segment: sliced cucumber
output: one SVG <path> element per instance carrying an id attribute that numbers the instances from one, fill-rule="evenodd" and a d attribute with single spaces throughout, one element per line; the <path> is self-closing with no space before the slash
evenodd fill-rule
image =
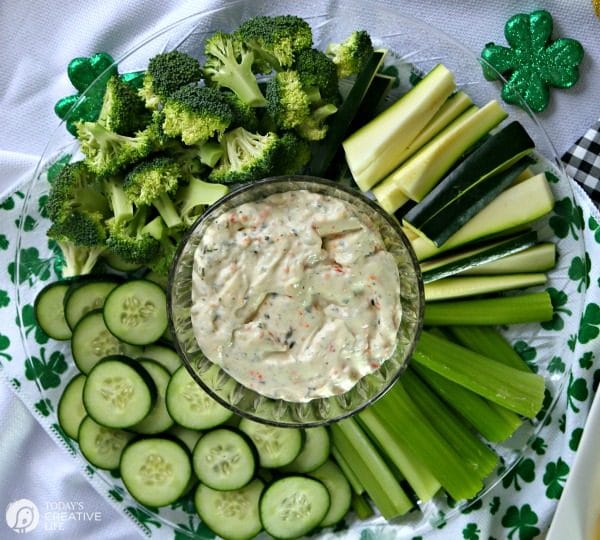
<path id="1" fill-rule="evenodd" d="M 167 328 L 166 294 L 162 288 L 151 281 L 139 279 L 127 281 L 114 289 L 106 299 L 103 311 L 105 323 L 110 332 L 123 342 L 135 345 L 147 345 L 156 341 L 163 335 Z"/>
<path id="2" fill-rule="evenodd" d="M 262 529 L 262 525 L 259 512 L 259 503 L 264 487 L 263 481 L 256 479 L 241 489 L 230 491 L 218 491 L 200 483 L 196 491 L 194 501 L 197 513 L 201 519 L 216 535 L 229 540 L 245 540 L 255 537 Z"/>
<path id="3" fill-rule="evenodd" d="M 170 428 L 168 433 L 172 435 L 182 442 L 188 449 L 192 453 L 199 439 L 203 436 L 203 432 L 197 430 L 193 430 L 185 428 L 176 424 Z"/>
<path id="4" fill-rule="evenodd" d="M 554 205 L 554 196 L 544 173 L 537 175 L 512 186 L 504 191 L 456 232 L 441 246 L 437 248 L 430 240 L 420 237 L 410 241 L 419 261 L 438 255 L 445 251 L 526 225 L 550 212 Z"/>
<path id="5" fill-rule="evenodd" d="M 314 146 L 309 168 L 312 175 L 325 177 L 336 155 L 340 149 L 344 139 L 348 134 L 348 130 L 357 114 L 360 106 L 370 86 L 372 81 L 383 62 L 386 52 L 382 50 L 376 50 L 371 55 L 357 75 L 353 85 L 337 112 L 333 116 L 328 128 L 326 136 L 319 144 Z"/>
<path id="6" fill-rule="evenodd" d="M 107 250 L 102 256 L 105 262 L 113 269 L 119 272 L 133 272 L 142 268 L 142 265 L 126 261 L 109 250 Z"/>
<path id="7" fill-rule="evenodd" d="M 166 398 L 166 403 L 169 413 L 176 423 L 189 429 L 208 429 L 222 424 L 232 416 L 233 412 L 225 408 L 204 391 L 192 377 L 185 366 L 181 366 L 172 376 L 167 389 Z"/>
<path id="8" fill-rule="evenodd" d="M 425 261 L 420 266 L 424 284 L 467 271 L 476 269 L 481 266 L 523 251 L 534 245 L 537 239 L 536 231 L 528 231 L 521 234 L 485 244 L 480 246 Z M 513 272 L 526 272 L 529 270 L 517 270 Z M 496 274 L 510 273 L 500 271 Z"/>
<path id="9" fill-rule="evenodd" d="M 89 416 L 103 426 L 114 428 L 128 428 L 138 423 L 148 415 L 156 400 L 157 393 L 156 386 L 150 375 L 141 365 L 125 356 L 115 355 L 106 358 L 94 366 L 88 375 L 83 390 L 83 402 Z"/>
<path id="10" fill-rule="evenodd" d="M 189 454 L 179 443 L 169 439 L 154 437 L 136 441 L 127 446 L 123 452 L 119 467 L 122 480 L 130 494 L 140 503 L 152 507 L 159 507 L 169 505 L 181 497 L 188 489 L 192 476 L 192 469 Z"/>
<path id="11" fill-rule="evenodd" d="M 454 276 L 428 283 L 424 285 L 425 298 L 427 302 L 480 295 L 509 290 L 525 288 L 533 286 L 546 284 L 547 278 L 545 273 L 525 273 L 523 274 L 513 274 L 489 276 Z"/>
<path id="12" fill-rule="evenodd" d="M 86 416 L 83 420 L 79 429 L 78 438 L 79 447 L 84 457 L 93 465 L 101 469 L 114 470 L 118 469 L 122 453 L 127 444 L 135 437 L 135 434 L 124 430 L 104 427 L 97 423 L 90 417 Z"/>
<path id="13" fill-rule="evenodd" d="M 284 472 L 304 473 L 308 473 L 315 470 L 325 463 L 330 456 L 331 446 L 328 429 L 322 426 L 318 426 L 313 428 L 304 429 L 304 443 L 300 452 L 296 458 L 289 464 L 281 468 Z"/>
<path id="14" fill-rule="evenodd" d="M 398 194 L 418 202 L 424 197 L 461 157 L 464 153 L 506 117 L 506 113 L 496 101 L 491 101 L 479 110 L 474 106 L 465 111 L 433 139 L 430 141 L 373 189 L 373 193 L 379 203 L 387 212 L 392 213 L 399 208 L 396 199 Z"/>
<path id="15" fill-rule="evenodd" d="M 260 516 L 265 531 L 276 538 L 285 539 L 296 538 L 307 534 L 320 525 L 330 506 L 330 496 L 326 487 L 318 480 L 301 476 L 289 476 L 278 480 L 265 489 L 260 501 Z"/>
<path id="16" fill-rule="evenodd" d="M 290 464 L 299 454 L 302 448 L 303 442 L 303 434 L 302 430 L 293 428 L 285 428 L 263 424 L 244 418 L 240 422 L 239 429 L 247 435 L 253 442 L 258 452 L 261 467 L 270 468 L 281 467 Z"/>
<path id="17" fill-rule="evenodd" d="M 37 295 L 34 304 L 34 313 L 37 324 L 47 335 L 53 339 L 60 340 L 67 340 L 71 338 L 71 329 L 66 320 L 63 306 L 64 298 L 70 286 L 69 282 L 65 281 L 56 281 L 45 286 Z"/>
<path id="18" fill-rule="evenodd" d="M 144 347 L 142 357 L 151 359 L 157 362 L 167 369 L 172 375 L 182 364 L 181 358 L 179 356 L 172 348 L 166 345 L 158 344 L 151 344 Z"/>
<path id="19" fill-rule="evenodd" d="M 65 433 L 72 439 L 77 440 L 78 436 L 79 427 L 83 419 L 87 414 L 83 404 L 83 389 L 86 379 L 86 375 L 80 374 L 71 379 L 63 391 L 58 404 L 57 413 L 59 424 Z"/>
<path id="20" fill-rule="evenodd" d="M 468 155 L 414 207 L 404 216 L 403 223 L 413 228 L 439 246 L 450 236 L 484 207 L 503 190 L 514 182 L 531 162 L 523 157 L 532 152 L 535 145 L 522 125 L 514 121 L 487 138 L 482 144 Z"/>
<path id="21" fill-rule="evenodd" d="M 240 489 L 251 481 L 256 471 L 256 462 L 254 449 L 246 438 L 240 434 L 230 429 L 219 428 L 208 432 L 199 440 L 193 451 L 193 468 L 200 482 L 216 490 L 226 491 Z"/>
<path id="22" fill-rule="evenodd" d="M 154 382 L 157 390 L 157 397 L 152 409 L 146 417 L 140 422 L 131 427 L 134 432 L 145 434 L 156 434 L 167 430 L 173 426 L 174 422 L 167 410 L 165 398 L 166 394 L 166 390 L 170 381 L 170 373 L 160 364 L 152 360 L 142 358 L 137 360 L 148 373 Z"/>
<path id="23" fill-rule="evenodd" d="M 430 71 L 418 84 L 370 122 L 344 140 L 343 145 L 348 165 L 358 186 L 364 191 L 369 189 L 398 166 L 403 151 L 412 142 L 428 123 L 455 89 L 456 85 L 452 73 L 444 66 L 439 64 Z"/>
<path id="24" fill-rule="evenodd" d="M 556 264 L 557 259 L 556 244 L 549 242 L 544 242 L 531 247 L 525 250 L 473 267 L 464 270 L 458 275 L 488 275 L 533 272 L 545 272 L 551 270 Z"/>
<path id="25" fill-rule="evenodd" d="M 82 278 L 76 281 L 70 286 L 64 299 L 64 307 L 65 317 L 70 328 L 74 329 L 78 322 L 82 319 L 84 315 L 94 310 L 102 308 L 109 293 L 119 284 L 119 280 L 113 276 L 100 278 Z"/>
<path id="26" fill-rule="evenodd" d="M 123 343 L 110 332 L 105 324 L 102 310 L 98 309 L 86 314 L 74 328 L 71 340 L 71 350 L 74 361 L 80 371 L 87 374 L 103 357 L 120 354 L 131 356 L 140 356 L 142 349 Z"/>
<path id="27" fill-rule="evenodd" d="M 333 461 L 328 460 L 316 470 L 310 473 L 311 477 L 315 478 L 323 483 L 329 492 L 331 504 L 327 513 L 319 525 L 322 527 L 329 527 L 341 521 L 350 508 L 352 500 L 352 492 L 348 481 L 338 466 Z"/>

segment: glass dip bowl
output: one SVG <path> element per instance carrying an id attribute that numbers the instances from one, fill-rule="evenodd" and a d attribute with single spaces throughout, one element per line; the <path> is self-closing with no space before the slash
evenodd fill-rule
<path id="1" fill-rule="evenodd" d="M 356 413 L 383 395 L 401 374 L 406 367 L 419 335 L 422 325 L 424 305 L 423 287 L 418 263 L 407 239 L 396 221 L 373 202 L 354 190 L 326 180 L 307 176 L 290 176 L 269 178 L 237 188 L 207 210 L 190 229 L 180 245 L 169 277 L 168 304 L 171 332 L 177 349 L 191 375 L 206 392 L 223 405 L 242 416 L 261 422 L 280 426 L 305 427 L 331 423 Z M 393 256 L 399 272 L 401 316 L 393 353 L 373 372 L 362 377 L 351 389 L 336 396 L 316 398 L 306 402 L 295 402 L 267 397 L 239 383 L 224 370 L 206 357 L 197 342 L 192 323 L 192 281 L 195 253 L 206 227 L 224 213 L 245 203 L 260 201 L 273 194 L 292 191 L 303 190 L 340 199 L 368 218 L 382 237 L 386 250 Z"/>

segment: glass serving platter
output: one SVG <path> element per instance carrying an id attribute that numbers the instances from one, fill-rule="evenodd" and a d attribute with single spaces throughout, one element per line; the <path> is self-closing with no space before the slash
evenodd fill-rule
<path id="1" fill-rule="evenodd" d="M 404 16 L 373 1 L 351 1 L 338 5 L 316 10 L 313 3 L 300 1 L 291 2 L 243 1 L 228 2 L 223 8 L 197 13 L 163 29 L 130 51 L 117 61 L 120 74 L 144 69 L 149 58 L 160 52 L 177 48 L 196 56 L 202 55 L 204 39 L 216 30 L 230 31 L 252 15 L 292 13 L 303 17 L 312 25 L 316 46 L 322 47 L 331 41 L 340 41 L 359 27 L 368 30 L 375 42 L 391 51 L 388 62 L 398 71 L 399 92 L 410 87 L 411 74 L 428 71 L 438 63 L 443 63 L 455 74 L 459 88 L 464 89 L 478 105 L 499 97 L 499 87 L 484 80 L 477 56 L 454 39 L 418 20 Z M 77 144 L 62 123 L 52 135 L 31 181 L 26 187 L 23 202 L 23 215 L 29 217 L 7 225 L 18 229 L 14 252 L 16 306 L 19 314 L 32 305 L 37 294 L 48 282 L 59 278 L 60 264 L 58 252 L 45 235 L 49 222 L 43 210 L 43 202 L 48 192 L 47 169 L 57 159 L 77 159 Z M 577 332 L 578 316 L 560 323 L 520 325 L 502 329 L 505 335 L 520 351 L 535 351 L 530 357 L 531 366 L 545 377 L 547 389 L 544 409 L 535 421 L 527 422 L 508 442 L 492 445 L 501 458 L 501 467 L 489 476 L 478 500 L 491 490 L 529 450 L 529 443 L 543 431 L 550 413 L 555 406 L 568 378 L 569 364 L 562 374 L 548 368 L 553 357 L 569 359 L 568 337 Z M 65 440 L 101 495 L 138 522 L 146 533 L 152 533 L 146 523 L 160 523 L 163 531 L 171 528 L 183 537 L 212 534 L 198 522 L 191 497 L 164 509 L 144 508 L 130 498 L 118 476 L 91 467 L 80 454 L 76 444 Z M 547 285 L 562 302 L 561 309 L 575 314 L 583 312 L 584 294 L 568 276 L 569 263 L 573 258 L 585 254 L 582 227 L 576 220 L 570 226 L 570 234 L 557 234 L 552 224 L 555 213 L 536 225 L 540 238 L 555 241 L 560 257 Z M 328 535 L 359 535 L 362 528 L 375 526 L 397 539 L 425 533 L 438 525 L 439 515 L 447 522 L 474 500 L 451 504 L 443 494 L 434 499 L 390 525 L 378 516 L 361 523 L 349 515 L 342 530 L 322 532 Z M 575 207 L 572 190 L 549 138 L 535 117 L 522 109 L 504 104 L 510 119 L 521 121 L 536 143 L 537 170 L 549 171 L 553 193 L 563 207 Z M 77 372 L 69 351 L 69 344 L 49 340 L 42 347 L 33 334 L 22 327 L 20 332 L 25 358 L 50 358 L 56 351 L 65 356 L 67 366 L 60 372 L 60 384 L 48 388 L 38 384 L 28 391 L 38 392 L 38 397 L 23 400 L 32 403 L 41 398 L 51 405 L 47 421 L 52 423 L 57 440 L 61 438 L 55 413 L 58 400 L 66 384 Z M 36 250 L 37 272 L 32 272 L 23 254 Z M 5 366 L 9 380 L 14 365 Z"/>

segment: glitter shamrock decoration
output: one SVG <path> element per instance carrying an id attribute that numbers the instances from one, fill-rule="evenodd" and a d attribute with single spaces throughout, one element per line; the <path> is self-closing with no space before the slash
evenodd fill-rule
<path id="1" fill-rule="evenodd" d="M 579 78 L 578 66 L 582 61 L 584 53 L 582 45 L 574 39 L 564 38 L 551 41 L 553 22 L 551 15 L 545 9 L 528 14 L 518 14 L 510 18 L 505 25 L 505 36 L 510 48 L 491 43 L 486 44 L 480 56 L 490 65 L 483 65 L 484 75 L 488 80 L 499 79 L 499 72 L 507 81 L 502 88 L 502 97 L 506 102 L 521 105 L 524 100 L 534 112 L 541 112 L 546 108 L 549 102 L 550 87 L 567 88 L 573 86 Z"/>
<path id="2" fill-rule="evenodd" d="M 56 104 L 54 110 L 61 120 L 67 117 L 66 126 L 70 133 L 76 134 L 75 124 L 79 121 L 94 121 L 98 118 L 102 104 L 107 80 L 118 72 L 113 59 L 108 53 L 99 52 L 89 57 L 77 57 L 70 61 L 67 70 L 68 78 L 78 93 L 61 98 Z M 101 80 L 88 91 L 80 102 L 82 95 L 86 90 L 100 75 L 103 75 Z M 74 104 L 76 107 L 68 117 L 67 116 Z"/>

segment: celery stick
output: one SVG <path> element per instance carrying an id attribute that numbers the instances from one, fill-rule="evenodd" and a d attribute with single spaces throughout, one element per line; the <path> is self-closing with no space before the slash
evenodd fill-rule
<path id="1" fill-rule="evenodd" d="M 425 415 L 434 427 L 462 457 L 466 464 L 482 479 L 492 472 L 498 463 L 498 456 L 471 431 L 461 419 L 450 410 L 447 406 L 419 377 L 412 369 L 408 369 L 402 376 L 404 385 L 410 397 Z"/>
<path id="2" fill-rule="evenodd" d="M 366 491 L 384 518 L 389 520 L 404 514 L 411 509 L 412 503 L 379 454 L 364 432 L 351 417 L 331 425 L 331 432 L 334 444 L 365 487 Z"/>
<path id="3" fill-rule="evenodd" d="M 374 513 L 368 501 L 365 496 L 356 493 L 352 493 L 352 498 L 351 502 L 352 508 L 357 517 L 361 520 L 365 520 L 373 516 Z"/>
<path id="4" fill-rule="evenodd" d="M 423 462 L 419 455 L 413 453 L 399 440 L 393 437 L 379 417 L 371 408 L 365 408 L 359 415 L 359 421 L 370 435 L 372 440 L 377 441 L 381 447 L 385 448 L 385 453 L 400 471 L 421 501 L 426 502 L 430 500 L 440 488 L 440 483 Z"/>
<path id="5" fill-rule="evenodd" d="M 503 364 L 462 346 L 424 331 L 412 358 L 413 362 L 424 365 L 439 374 L 512 411 L 529 418 L 534 418 L 542 406 L 544 395 L 544 378 L 536 374 L 524 372 Z"/>
<path id="6" fill-rule="evenodd" d="M 364 486 L 362 484 L 352 469 L 336 447 L 333 444 L 331 447 L 331 453 L 333 457 L 339 466 L 342 472 L 350 484 L 353 490 L 357 494 L 363 494 L 365 490 Z"/>
<path id="7" fill-rule="evenodd" d="M 424 325 L 490 325 L 515 324 L 529 322 L 540 322 L 552 319 L 553 309 L 549 294 L 545 291 L 511 296 L 489 298 L 469 300 L 460 300 L 426 303 L 424 318 Z"/>
<path id="8" fill-rule="evenodd" d="M 469 499 L 476 495 L 483 485 L 481 480 L 464 461 L 462 456 L 455 450 L 433 426 L 421 410 L 410 398 L 404 386 L 402 377 L 389 392 L 371 408 L 385 426 L 391 437 L 399 441 L 408 448 L 413 455 L 418 455 L 425 465 L 438 480 L 445 491 L 456 500 Z"/>
<path id="9" fill-rule="evenodd" d="M 522 423 L 520 417 L 512 411 L 508 411 L 465 388 L 421 365 L 414 362 L 410 368 L 415 370 L 428 385 L 451 407 L 459 414 L 477 431 L 488 441 L 496 443 L 508 439 Z"/>
<path id="10" fill-rule="evenodd" d="M 457 342 L 472 350 L 485 355 L 490 358 L 522 371 L 531 371 L 528 365 L 498 331 L 493 326 L 453 326 L 448 329 Z"/>

